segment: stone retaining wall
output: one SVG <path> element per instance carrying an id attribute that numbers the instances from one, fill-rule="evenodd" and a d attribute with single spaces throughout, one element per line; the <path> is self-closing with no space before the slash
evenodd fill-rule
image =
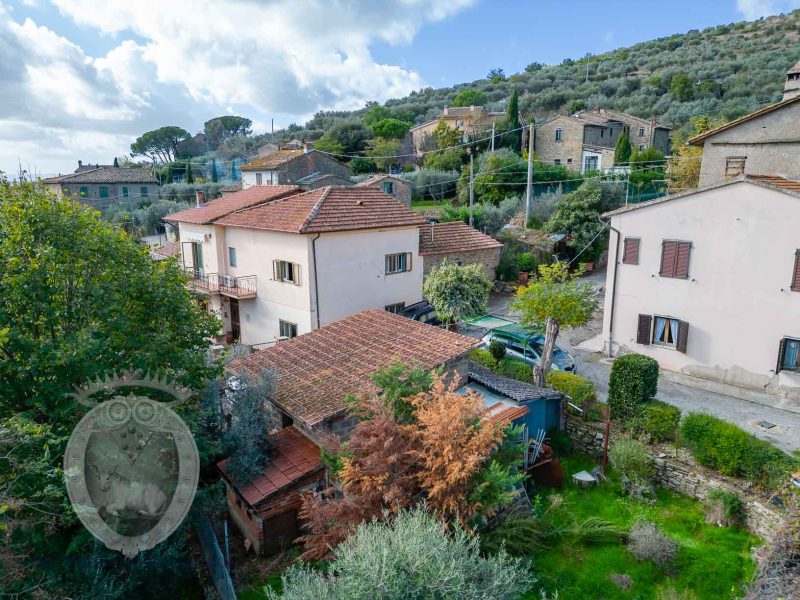
<path id="1" fill-rule="evenodd" d="M 659 486 L 703 500 L 711 489 L 723 488 L 737 495 L 742 502 L 743 514 L 747 528 L 769 542 L 784 519 L 783 514 L 770 505 L 767 498 L 754 492 L 748 482 L 724 476 L 697 463 L 686 449 L 665 447 L 660 449 L 649 449 L 656 468 L 655 484 Z M 574 451 L 598 458 L 602 457 L 604 434 L 604 423 L 584 421 L 569 414 L 566 423 L 566 431 L 572 441 Z"/>

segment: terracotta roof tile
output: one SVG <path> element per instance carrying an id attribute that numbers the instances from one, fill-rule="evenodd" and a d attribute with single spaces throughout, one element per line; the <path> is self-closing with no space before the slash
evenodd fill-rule
<path id="1" fill-rule="evenodd" d="M 278 431 L 271 436 L 274 448 L 270 463 L 265 467 L 263 472 L 247 484 L 239 488 L 239 492 L 249 505 L 254 506 L 273 495 L 281 489 L 287 487 L 303 477 L 322 468 L 319 448 L 294 427 L 288 427 Z M 227 477 L 226 469 L 228 458 L 217 464 L 221 471 Z"/>
<path id="2" fill-rule="evenodd" d="M 780 176 L 762 175 L 747 175 L 746 180 L 752 180 L 764 183 L 784 189 L 800 192 L 800 181 L 790 180 Z"/>
<path id="3" fill-rule="evenodd" d="M 201 224 L 211 223 L 230 213 L 301 191 L 299 187 L 292 185 L 264 185 L 262 186 L 253 186 L 243 190 L 224 195 L 217 199 L 207 202 L 203 207 L 193 207 L 168 215 L 163 219 L 168 221 Z"/>
<path id="4" fill-rule="evenodd" d="M 263 156 L 257 158 L 240 167 L 240 170 L 246 171 L 261 170 L 268 170 L 277 168 L 301 156 L 305 153 L 304 149 L 300 148 L 298 149 L 281 149 Z"/>
<path id="5" fill-rule="evenodd" d="M 376 390 L 369 379 L 371 374 L 398 361 L 408 364 L 419 363 L 424 369 L 432 369 L 447 361 L 467 353 L 480 344 L 478 340 L 392 314 L 380 309 L 373 309 L 359 313 L 261 351 L 233 360 L 228 367 L 233 373 L 244 372 L 256 376 L 268 369 L 277 373 L 276 387 L 272 400 L 292 416 L 312 426 L 344 411 L 344 398 L 349 394 L 369 393 Z"/>
<path id="6" fill-rule="evenodd" d="M 460 221 L 456 221 L 422 226 L 419 230 L 419 255 L 427 255 L 449 253 L 453 253 L 461 251 L 480 250 L 498 248 L 503 247 L 502 243 Z"/>
<path id="7" fill-rule="evenodd" d="M 219 220 L 217 224 L 275 231 L 298 233 L 311 233 L 421 225 L 427 221 L 391 196 L 373 188 L 327 186 L 287 197 L 227 216 Z"/>
<path id="8" fill-rule="evenodd" d="M 114 184 L 133 183 L 142 183 L 154 185 L 159 185 L 158 180 L 154 178 L 152 174 L 149 170 L 141 168 L 130 168 L 107 166 L 101 165 L 94 168 L 80 168 L 78 172 L 71 174 L 44 179 L 41 181 L 46 184 L 65 183 L 73 184 L 88 183 L 110 183 Z"/>

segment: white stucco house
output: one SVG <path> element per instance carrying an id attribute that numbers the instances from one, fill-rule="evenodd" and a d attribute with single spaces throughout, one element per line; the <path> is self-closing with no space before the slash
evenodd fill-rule
<path id="1" fill-rule="evenodd" d="M 167 216 L 166 220 L 178 224 L 182 261 L 193 287 L 206 296 L 208 308 L 222 319 L 225 331 L 244 345 L 260 345 L 303 334 L 365 309 L 380 308 L 395 312 L 422 299 L 423 263 L 419 254 L 419 227 L 427 222 L 388 194 L 370 188 L 326 187 L 300 193 L 297 187 L 284 185 L 254 186 L 211 202 Z"/>
<path id="2" fill-rule="evenodd" d="M 611 229 L 603 330 L 605 351 L 611 355 L 634 352 L 654 357 L 663 368 L 704 379 L 775 394 L 800 407 L 800 199 L 800 182 L 776 176 L 741 176 L 711 186 L 606 213 Z"/>

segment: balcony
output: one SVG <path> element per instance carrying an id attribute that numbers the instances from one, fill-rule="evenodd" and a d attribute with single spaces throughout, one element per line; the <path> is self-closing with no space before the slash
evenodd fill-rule
<path id="1" fill-rule="evenodd" d="M 236 277 L 214 273 L 204 274 L 188 267 L 184 271 L 188 279 L 188 283 L 191 288 L 199 293 L 208 294 L 219 294 L 233 298 L 240 299 L 244 299 L 255 298 L 257 294 L 256 287 L 256 275 Z"/>

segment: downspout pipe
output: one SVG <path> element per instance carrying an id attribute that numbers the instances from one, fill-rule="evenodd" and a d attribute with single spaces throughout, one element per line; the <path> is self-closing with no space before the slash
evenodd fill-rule
<path id="1" fill-rule="evenodd" d="M 608 357 L 612 355 L 613 332 L 615 309 L 615 297 L 617 280 L 617 276 L 619 264 L 619 250 L 620 246 L 621 232 L 611 225 L 611 219 L 605 221 L 598 215 L 600 223 L 609 227 L 616 234 L 616 238 L 614 260 L 614 275 L 612 279 L 612 286 L 610 292 L 609 323 L 609 328 L 607 344 L 608 344 Z"/>
<path id="2" fill-rule="evenodd" d="M 312 240 L 312 259 L 314 274 L 314 289 L 316 313 L 316 328 L 320 329 L 320 317 L 319 292 L 317 271 L 316 248 L 316 241 L 320 238 L 321 234 L 319 232 Z"/>

